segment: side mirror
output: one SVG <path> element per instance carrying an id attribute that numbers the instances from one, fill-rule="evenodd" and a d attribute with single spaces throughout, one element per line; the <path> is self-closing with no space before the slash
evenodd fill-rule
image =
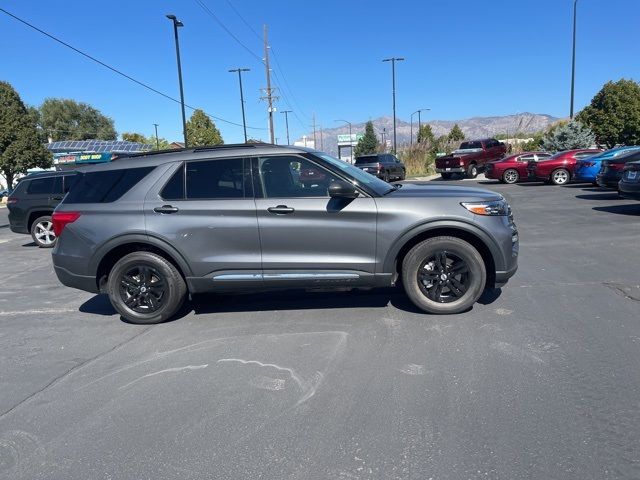
<path id="1" fill-rule="evenodd" d="M 350 183 L 343 181 L 335 181 L 330 184 L 328 191 L 330 198 L 348 198 L 352 199 L 358 197 L 359 193 L 354 185 Z"/>

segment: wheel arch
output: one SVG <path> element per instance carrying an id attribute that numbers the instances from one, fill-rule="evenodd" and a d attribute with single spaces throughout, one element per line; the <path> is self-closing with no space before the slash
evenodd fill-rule
<path id="1" fill-rule="evenodd" d="M 401 236 L 390 249 L 384 263 L 384 272 L 391 272 L 396 276 L 401 276 L 402 264 L 403 260 L 409 251 L 417 244 L 429 238 L 440 236 L 450 236 L 459 238 L 466 241 L 478 250 L 484 262 L 487 273 L 487 287 L 492 287 L 495 283 L 496 270 L 504 269 L 504 262 L 499 248 L 486 232 L 473 225 L 458 221 L 438 221 L 413 228 Z"/>
<path id="2" fill-rule="evenodd" d="M 34 222 L 38 218 L 42 216 L 51 216 L 53 213 L 53 209 L 35 208 L 30 210 L 27 216 L 27 229 L 30 233 Z"/>
<path id="3" fill-rule="evenodd" d="M 138 251 L 146 251 L 158 254 L 173 264 L 184 279 L 192 274 L 191 270 L 188 263 L 180 253 L 169 244 L 158 238 L 139 234 L 141 235 L 132 235 L 116 238 L 106 243 L 94 256 L 90 265 L 90 271 L 95 272 L 96 281 L 98 289 L 102 291 L 109 273 L 117 261 L 125 255 Z"/>

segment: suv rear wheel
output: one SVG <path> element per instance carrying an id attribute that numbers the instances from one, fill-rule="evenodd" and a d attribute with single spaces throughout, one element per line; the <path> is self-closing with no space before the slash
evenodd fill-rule
<path id="1" fill-rule="evenodd" d="M 186 286 L 182 277 L 174 265 L 159 255 L 149 252 L 135 252 L 125 256 L 114 265 L 108 277 L 108 292 L 110 300 L 113 306 L 124 319 L 132 323 L 141 324 L 151 324 L 163 322 L 171 318 L 183 304 L 186 296 Z"/>
<path id="2" fill-rule="evenodd" d="M 405 290 L 411 301 L 419 308 L 427 313 L 440 314 L 450 314 L 463 312 L 472 306 L 478 299 L 484 290 L 486 282 L 486 268 L 478 251 L 469 243 L 456 237 L 442 236 L 428 239 L 414 246 L 404 258 L 402 268 L 402 277 Z"/>
<path id="3" fill-rule="evenodd" d="M 36 218 L 31 227 L 31 235 L 34 242 L 41 248 L 51 248 L 55 246 L 56 238 L 53 227 L 51 216 L 47 215 Z"/>

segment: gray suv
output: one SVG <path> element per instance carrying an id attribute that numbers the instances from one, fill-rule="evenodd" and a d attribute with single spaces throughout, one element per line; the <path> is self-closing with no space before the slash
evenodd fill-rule
<path id="1" fill-rule="evenodd" d="M 127 321 L 146 324 L 165 321 L 177 313 L 188 294 L 277 288 L 388 287 L 401 280 L 407 294 L 416 306 L 427 313 L 446 314 L 469 310 L 486 288 L 502 286 L 517 270 L 518 236 L 509 206 L 502 196 L 486 190 L 448 185 L 392 185 L 327 154 L 309 149 L 258 144 L 244 144 L 142 154 L 80 169 L 78 181 L 52 215 L 58 242 L 52 254 L 56 273 L 62 284 L 89 292 L 107 292 L 114 307 Z M 300 171 L 307 172 L 302 182 Z"/>

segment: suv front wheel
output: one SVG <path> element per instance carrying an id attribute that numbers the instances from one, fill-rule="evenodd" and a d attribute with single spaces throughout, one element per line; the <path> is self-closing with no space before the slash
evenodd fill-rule
<path id="1" fill-rule="evenodd" d="M 404 258 L 402 266 L 402 279 L 405 290 L 411 301 L 419 308 L 427 313 L 440 314 L 450 314 L 463 312 L 472 306 L 478 299 L 484 290 L 486 282 L 486 268 L 478 251 L 469 243 L 456 237 L 442 236 L 428 239 L 414 246 Z"/>
<path id="2" fill-rule="evenodd" d="M 37 218 L 33 223 L 31 227 L 31 236 L 36 245 L 42 248 L 51 248 L 55 246 L 56 238 L 53 228 L 52 219 L 48 214 Z"/>
<path id="3" fill-rule="evenodd" d="M 127 321 L 138 324 L 154 324 L 168 320 L 177 312 L 184 302 L 186 295 L 186 285 L 182 277 L 174 265 L 161 256 L 154 253 L 141 251 L 128 254 L 118 261 L 111 270 L 108 279 L 108 292 L 111 303 L 118 313 Z"/>

